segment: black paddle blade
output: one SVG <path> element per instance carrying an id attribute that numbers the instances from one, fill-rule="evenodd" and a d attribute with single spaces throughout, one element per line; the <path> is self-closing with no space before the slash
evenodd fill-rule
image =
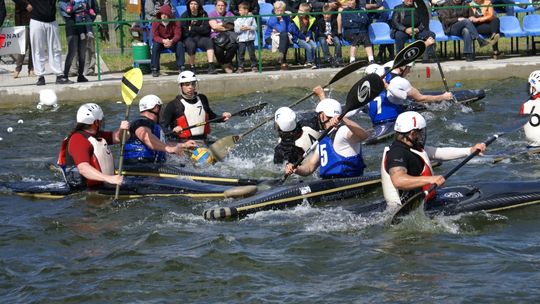
<path id="1" fill-rule="evenodd" d="M 364 77 L 354 84 L 347 96 L 346 102 L 345 109 L 344 113 L 361 107 L 369 103 L 373 99 L 379 95 L 385 88 L 384 83 L 378 75 L 373 73 Z"/>
<path id="2" fill-rule="evenodd" d="M 258 112 L 262 110 L 268 104 L 266 103 L 261 103 L 239 111 L 233 114 L 232 116 L 240 116 L 244 117 Z"/>
<path id="3" fill-rule="evenodd" d="M 391 223 L 393 225 L 399 224 L 402 220 L 402 218 L 414 210 L 421 206 L 421 204 L 424 202 L 425 194 L 423 191 L 414 195 L 407 200 L 400 208 L 395 214 L 392 218 Z"/>
<path id="4" fill-rule="evenodd" d="M 419 16 L 420 22 L 428 31 L 429 29 L 430 11 L 427 6 L 424 0 L 414 0 L 414 5 L 416 9 L 415 13 Z"/>
<path id="5" fill-rule="evenodd" d="M 406 47 L 401 50 L 396 56 L 394 60 L 394 64 L 390 71 L 397 68 L 401 67 L 413 62 L 423 54 L 426 49 L 426 46 L 423 40 L 417 40 L 412 43 Z"/>
<path id="6" fill-rule="evenodd" d="M 329 81 L 328 85 L 332 84 L 337 81 L 344 77 L 361 68 L 365 66 L 366 66 L 366 62 L 362 61 L 358 61 L 350 64 L 346 66 L 336 73 L 333 78 Z"/>

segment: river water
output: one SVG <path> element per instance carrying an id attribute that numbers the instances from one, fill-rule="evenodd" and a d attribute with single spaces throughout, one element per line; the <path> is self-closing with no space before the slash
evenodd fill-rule
<path id="1" fill-rule="evenodd" d="M 123 208 L 109 208 L 81 194 L 57 200 L 23 198 L 11 194 L 5 188 L 0 190 L 0 297 L 4 303 L 81 303 L 123 302 L 128 303 L 404 303 L 425 301 L 429 303 L 512 303 L 537 302 L 540 297 L 540 250 L 539 205 L 497 214 L 478 213 L 428 219 L 419 215 L 396 226 L 389 225 L 389 214 L 363 216 L 347 211 L 346 207 L 377 200 L 383 196 L 380 190 L 366 196 L 341 202 L 327 202 L 318 206 L 303 205 L 289 210 L 260 212 L 240 221 L 222 222 L 206 222 L 201 215 L 203 210 L 233 201 L 190 201 L 183 198 L 148 198 L 131 200 Z M 39 111 L 30 106 L 4 109 L 0 115 L 0 182 L 27 180 L 60 180 L 49 171 L 47 163 L 55 162 L 60 142 L 73 125 L 78 104 L 60 104 L 59 109 Z M 494 134 L 507 122 L 515 121 L 520 105 L 527 97 L 524 79 L 504 79 L 499 81 L 466 83 L 465 88 L 486 88 L 488 97 L 471 107 L 452 106 L 440 107 L 424 113 L 428 121 L 428 144 L 447 146 L 469 146 Z M 205 170 L 229 176 L 278 176 L 278 169 L 271 163 L 276 134 L 269 124 L 243 140 L 227 161 Z M 290 104 L 307 92 L 303 88 L 284 92 L 258 93 L 211 102 L 216 112 L 237 110 L 260 101 L 270 102 L 271 106 L 261 113 L 247 118 L 234 118 L 228 123 L 215 125 L 213 132 L 216 138 L 245 131 L 280 106 Z M 523 157 L 497 164 L 477 158 L 465 166 L 448 180 L 448 185 L 478 181 L 536 179 L 540 166 L 537 158 Z M 488 148 L 492 154 L 526 145 L 522 130 L 499 139 Z M 105 110 L 107 127 L 117 126 L 125 111 L 124 104 L 100 102 Z M 383 144 L 364 148 L 367 172 L 378 171 Z M 457 165 L 459 161 L 450 161 L 435 169 L 440 175 Z M 303 110 L 314 109 L 315 100 L 308 100 L 297 108 Z M 367 117 L 359 115 L 358 120 L 363 126 L 369 126 Z M 333 96 L 342 99 L 347 92 L 331 92 Z M 9 126 L 15 128 L 12 133 L 5 132 Z M 136 106 L 131 111 L 132 117 L 136 116 Z"/>

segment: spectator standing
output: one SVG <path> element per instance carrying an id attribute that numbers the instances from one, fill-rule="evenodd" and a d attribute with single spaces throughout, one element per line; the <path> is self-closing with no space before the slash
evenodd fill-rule
<path id="1" fill-rule="evenodd" d="M 85 60 L 85 64 L 83 72 L 84 76 L 91 76 L 95 75 L 96 55 L 95 39 L 94 35 L 87 35 L 86 39 Z M 89 0 L 90 8 L 94 10 L 95 14 L 94 16 L 91 16 L 92 22 L 97 21 L 101 21 L 100 10 L 98 5 L 97 0 Z M 73 60 L 70 71 L 69 72 L 69 76 L 77 76 L 78 72 L 78 51 L 76 51 Z"/>
<path id="2" fill-rule="evenodd" d="M 413 0 L 403 0 L 403 4 L 398 5 L 394 8 L 395 10 L 392 15 L 392 24 L 391 37 L 395 40 L 396 50 L 395 48 L 396 53 L 399 53 L 407 41 L 412 38 L 413 32 L 416 39 L 426 40 L 430 37 L 435 39 L 435 34 L 427 29 L 426 25 L 422 24 L 420 19 L 419 14 L 414 14 L 414 28 L 412 22 L 412 11 L 403 9 L 414 9 Z M 423 59 L 424 62 L 428 62 L 430 54 L 434 54 L 435 44 L 433 44 L 424 52 Z"/>
<path id="3" fill-rule="evenodd" d="M 4 21 L 7 14 L 6 8 L 4 0 L 0 0 L 0 27 L 2 26 Z"/>
<path id="4" fill-rule="evenodd" d="M 222 66 L 223 70 L 227 73 L 233 73 L 233 68 L 232 61 L 238 50 L 237 36 L 234 30 L 234 16 L 232 12 L 227 11 L 227 4 L 225 0 L 216 0 L 215 6 L 215 10 L 209 13 L 209 17 L 214 19 L 210 19 L 209 23 L 211 30 L 211 38 L 213 39 L 214 45 L 215 55 L 218 61 Z"/>
<path id="5" fill-rule="evenodd" d="M 344 38 L 351 43 L 350 54 L 350 62 L 352 63 L 356 60 L 355 56 L 358 46 L 362 43 L 364 46 L 369 63 L 374 63 L 373 49 L 368 33 L 368 28 L 370 21 L 368 16 L 363 7 L 357 7 L 356 0 L 349 0 L 340 15 L 342 20 Z M 351 12 L 354 11 L 358 11 L 361 10 L 364 12 Z"/>
<path id="6" fill-rule="evenodd" d="M 145 19 L 148 20 L 152 20 L 156 19 L 156 16 L 160 9 L 163 5 L 168 5 L 170 6 L 172 10 L 172 15 L 170 16 L 175 16 L 176 10 L 176 8 L 172 5 L 170 0 L 146 0 L 144 9 L 145 13 Z"/>
<path id="7" fill-rule="evenodd" d="M 477 29 L 478 33 L 486 37 L 490 37 L 490 44 L 492 44 L 493 54 L 493 59 L 498 59 L 502 58 L 503 54 L 499 51 L 498 46 L 498 40 L 500 37 L 500 22 L 499 18 L 495 16 L 495 12 L 489 0 L 474 0 L 469 4 L 472 10 L 472 14 L 469 18 Z"/>
<path id="8" fill-rule="evenodd" d="M 83 75 L 85 58 L 86 38 L 86 26 L 81 25 L 77 25 L 76 13 L 73 8 L 70 8 L 71 4 L 71 0 L 58 0 L 61 15 L 64 19 L 66 36 L 68 47 L 68 51 L 65 59 L 64 70 L 64 79 L 72 83 L 68 78 L 69 71 L 76 52 L 78 56 L 78 73 L 77 82 L 88 82 L 88 79 Z"/>
<path id="9" fill-rule="evenodd" d="M 290 35 L 289 30 L 291 27 L 291 17 L 285 14 L 285 2 L 281 1 L 276 1 L 274 4 L 274 14 L 276 15 L 270 17 L 267 22 L 267 27 L 264 35 L 266 44 L 272 45 L 272 52 L 279 51 L 278 62 L 281 70 L 288 70 L 288 65 L 286 61 L 287 51 L 290 45 L 292 35 Z"/>
<path id="10" fill-rule="evenodd" d="M 152 36 L 153 42 L 152 46 L 151 63 L 152 77 L 159 77 L 160 65 L 160 56 L 163 49 L 170 49 L 175 53 L 176 59 L 176 65 L 179 72 L 185 71 L 184 62 L 185 64 L 184 54 L 185 56 L 184 46 L 181 40 L 181 26 L 179 21 L 167 21 L 166 19 L 172 19 L 172 9 L 168 4 L 162 6 L 156 16 L 157 20 L 152 23 Z"/>
<path id="11" fill-rule="evenodd" d="M 183 41 L 188 57 L 190 68 L 194 73 L 195 69 L 195 54 L 198 47 L 206 50 L 208 65 L 208 74 L 216 74 L 214 63 L 214 48 L 212 40 L 210 37 L 210 26 L 208 20 L 188 20 L 182 23 L 182 33 Z M 200 4 L 198 0 L 188 0 L 186 4 L 187 10 L 182 14 L 181 18 L 187 19 L 196 18 L 209 18 L 207 13 Z"/>
<path id="12" fill-rule="evenodd" d="M 244 18 L 237 18 L 234 23 L 238 41 L 238 52 L 237 56 L 238 62 L 238 68 L 237 73 L 244 73 L 244 59 L 246 48 L 250 57 L 251 68 L 253 72 L 258 72 L 257 63 L 257 58 L 255 54 L 255 47 L 254 43 L 255 39 L 257 25 L 256 21 L 254 17 L 249 17 L 249 12 L 250 4 L 247 2 L 243 2 L 238 5 L 239 16 Z"/>
<path id="13" fill-rule="evenodd" d="M 240 4 L 244 2 L 248 4 L 248 11 L 253 15 L 259 15 L 260 9 L 260 8 L 259 4 L 257 0 L 231 0 L 229 3 L 229 11 L 235 15 L 237 16 L 241 15 L 239 8 Z"/>
<path id="14" fill-rule="evenodd" d="M 303 47 L 306 51 L 307 62 L 304 67 L 315 69 L 317 68 L 316 55 L 317 47 L 316 40 L 317 24 L 315 16 L 310 16 L 309 13 L 311 8 L 309 4 L 305 3 L 301 3 L 298 10 L 298 15 L 292 18 L 292 24 L 297 28 L 291 31 L 291 33 L 295 33 L 293 35 L 293 39 L 302 49 Z"/>
<path id="15" fill-rule="evenodd" d="M 481 48 L 489 44 L 479 34 L 473 23 L 469 18 L 472 14 L 469 6 L 458 7 L 463 5 L 462 0 L 448 0 L 441 6 L 442 10 L 438 10 L 439 18 L 443 24 L 444 30 L 447 35 L 459 36 L 463 38 L 464 44 L 464 48 L 463 52 L 466 58 L 466 61 L 474 61 L 475 56 L 472 45 L 473 41 L 477 40 Z"/>
<path id="16" fill-rule="evenodd" d="M 56 19 L 56 0 L 26 0 L 27 5 L 24 0 L 15 0 L 15 4 L 26 5 L 27 10 L 30 14 L 30 42 L 32 46 L 32 58 L 34 66 L 34 71 L 38 77 L 37 86 L 45 85 L 45 63 L 48 50 L 48 61 L 51 68 L 56 77 L 56 84 L 70 84 L 72 83 L 64 74 L 62 70 L 61 55 L 62 55 L 61 46 L 59 38 L 59 31 Z"/>
<path id="17" fill-rule="evenodd" d="M 323 13 L 325 13 L 318 18 L 317 23 L 317 38 L 321 46 L 323 53 L 326 62 L 334 67 L 342 66 L 343 65 L 341 41 L 338 34 L 337 14 L 328 14 L 334 11 L 331 4 L 326 4 L 323 8 Z M 334 46 L 334 57 L 331 56 L 329 48 L 330 44 Z"/>
<path id="18" fill-rule="evenodd" d="M 28 76 L 34 76 L 33 67 L 32 55 L 32 51 L 30 41 L 30 35 L 28 30 L 25 30 L 26 40 L 26 50 L 25 55 L 21 54 L 16 55 L 16 65 L 14 73 L 12 78 L 17 78 L 22 70 L 22 66 L 27 53 L 28 55 Z M 22 1 L 26 4 L 21 5 L 17 3 L 15 6 L 15 26 L 25 26 L 29 25 L 30 21 L 30 15 L 26 8 L 28 1 Z"/>

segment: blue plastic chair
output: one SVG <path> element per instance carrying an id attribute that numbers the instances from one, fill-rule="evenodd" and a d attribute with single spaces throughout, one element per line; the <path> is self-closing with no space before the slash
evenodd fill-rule
<path id="1" fill-rule="evenodd" d="M 531 41 L 532 49 L 533 54 L 536 54 L 536 43 L 539 43 L 534 40 L 535 35 L 536 36 L 540 36 L 540 15 L 532 14 L 534 15 L 528 15 L 524 16 L 523 21 L 523 31 L 528 35 L 526 36 L 531 37 Z"/>
<path id="2" fill-rule="evenodd" d="M 372 44 L 376 45 L 387 44 L 394 44 L 395 40 L 390 37 L 390 28 L 388 24 L 384 22 L 374 22 L 369 25 L 368 30 L 369 37 Z"/>
<path id="3" fill-rule="evenodd" d="M 516 16 L 517 18 L 517 14 L 520 13 L 530 14 L 535 12 L 535 9 L 532 4 L 530 0 L 514 0 L 514 3 L 516 4 L 520 4 L 527 5 L 527 6 L 523 8 L 519 6 L 515 5 L 514 7 L 514 13 Z"/>
<path id="4" fill-rule="evenodd" d="M 519 52 L 519 44 L 518 37 L 525 37 L 528 35 L 521 28 L 519 20 L 514 16 L 499 16 L 500 24 L 500 32 L 503 37 L 511 38 L 511 53 L 514 53 L 514 47 L 513 38 L 516 38 L 516 52 Z"/>
<path id="5" fill-rule="evenodd" d="M 176 8 L 176 14 L 177 18 L 180 18 L 181 16 L 187 9 L 186 5 L 177 5 Z"/>
<path id="6" fill-rule="evenodd" d="M 209 14 L 211 12 L 215 10 L 215 4 L 207 4 L 203 5 L 204 12 L 205 11 Z"/>
<path id="7" fill-rule="evenodd" d="M 263 15 L 272 15 L 273 13 L 273 5 L 269 3 L 263 2 L 265 3 L 259 3 L 260 8 L 259 13 L 261 16 L 261 22 L 262 24 L 260 25 L 265 25 L 270 17 L 271 16 L 262 16 Z"/>
<path id="8" fill-rule="evenodd" d="M 393 9 L 397 6 L 404 3 L 403 2 L 402 0 L 385 0 L 382 2 L 386 2 L 387 4 L 388 9 Z M 389 15 L 389 18 L 392 18 L 392 13 L 393 13 L 392 11 Z"/>
<path id="9" fill-rule="evenodd" d="M 453 47 L 454 53 L 456 58 L 461 58 L 461 45 L 460 43 L 462 39 L 460 36 L 448 35 L 445 34 L 442 23 L 436 19 L 430 19 L 429 29 L 436 34 L 435 40 L 440 43 L 444 45 L 444 56 L 447 57 L 447 41 L 453 41 Z M 443 51 L 440 47 L 441 55 Z"/>

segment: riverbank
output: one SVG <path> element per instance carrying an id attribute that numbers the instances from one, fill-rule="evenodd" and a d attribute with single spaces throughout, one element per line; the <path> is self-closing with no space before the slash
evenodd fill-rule
<path id="1" fill-rule="evenodd" d="M 84 102 L 110 100 L 121 100 L 120 87 L 121 73 L 106 73 L 101 75 L 101 80 L 96 76 L 88 76 L 89 83 L 75 83 L 71 85 L 54 85 L 55 77 L 52 73 L 45 76 L 47 84 L 43 86 L 36 86 L 37 77 L 27 77 L 25 69 L 21 72 L 22 78 L 12 79 L 13 65 L 0 65 L 0 107 L 6 107 L 23 104 L 36 104 L 39 98 L 39 91 L 46 88 L 54 89 L 62 103 L 71 102 L 79 103 Z M 219 97 L 224 95 L 233 96 L 259 91 L 264 92 L 302 87 L 311 88 L 319 84 L 325 84 L 340 69 L 328 68 L 314 70 L 308 69 L 292 69 L 288 71 L 264 71 L 260 73 L 247 72 L 242 74 L 221 74 L 215 75 L 199 74 L 200 82 L 200 91 L 209 96 Z M 512 77 L 527 78 L 531 71 L 540 68 L 540 56 L 509 57 L 499 60 L 488 59 L 471 62 L 461 60 L 441 62 L 441 65 L 450 88 L 457 82 L 464 83 L 474 80 L 494 80 Z M 165 100 L 169 99 L 176 95 L 178 88 L 176 84 L 177 73 L 153 77 L 149 74 L 144 76 L 144 83 L 140 95 L 151 94 L 157 94 Z M 417 63 L 409 77 L 414 85 L 419 88 L 443 88 L 440 74 L 435 63 L 425 64 Z M 363 68 L 334 84 L 334 88 L 345 90 L 351 87 L 363 74 Z"/>

